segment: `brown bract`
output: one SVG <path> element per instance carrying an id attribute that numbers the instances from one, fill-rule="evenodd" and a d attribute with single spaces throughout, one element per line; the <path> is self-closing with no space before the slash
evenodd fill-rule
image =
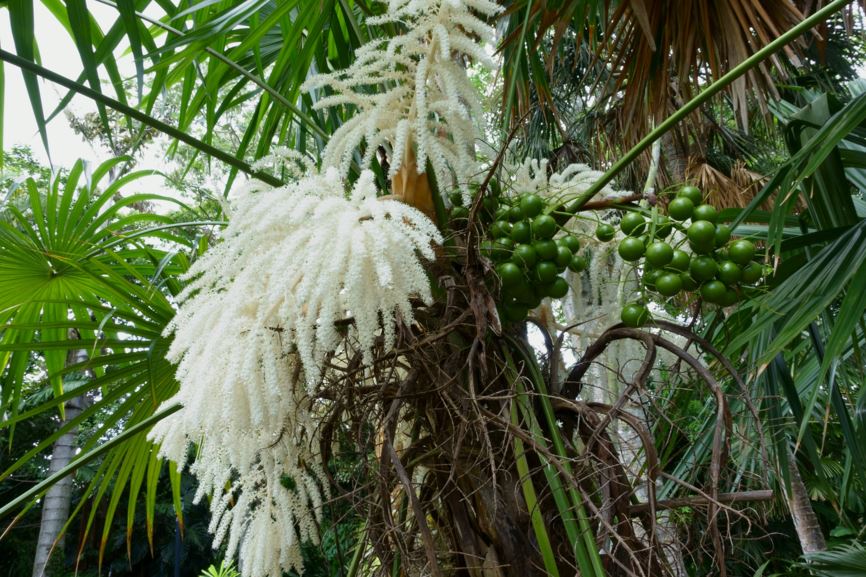
<path id="1" fill-rule="evenodd" d="M 392 179 L 392 196 L 421 211 L 429 218 L 435 222 L 436 218 L 431 188 L 426 172 L 419 173 L 413 148 L 410 143 L 406 146 L 403 160 L 399 169 Z"/>

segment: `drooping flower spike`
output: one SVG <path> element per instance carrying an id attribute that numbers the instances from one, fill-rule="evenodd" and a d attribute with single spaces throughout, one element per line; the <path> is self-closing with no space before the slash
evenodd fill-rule
<path id="1" fill-rule="evenodd" d="M 178 364 L 179 392 L 169 403 L 181 402 L 182 409 L 155 427 L 149 437 L 161 444 L 161 455 L 183 467 L 190 442 L 198 444 L 198 454 L 191 469 L 200 482 L 197 499 L 210 495 L 215 546 L 226 543 L 229 556 L 237 554 L 245 577 L 276 577 L 284 571 L 303 569 L 299 543 L 318 539 L 315 529 L 328 491 L 319 446 L 316 394 L 327 359 L 348 342 L 370 363 L 379 340 L 386 351 L 394 346 L 397 322 L 412 323 L 412 299 L 431 301 L 430 281 L 423 265 L 443 239 L 435 225 L 420 211 L 395 200 L 379 200 L 373 174 L 364 170 L 347 196 L 345 182 L 355 154 L 364 145 L 363 169 L 382 145 L 390 149 L 390 177 L 415 150 L 418 171 L 430 164 L 441 187 L 459 188 L 468 199 L 470 181 L 477 166 L 474 145 L 482 115 L 478 96 L 464 69 L 470 61 L 487 62 L 493 30 L 482 18 L 496 14 L 501 7 L 487 0 L 391 0 L 385 13 L 369 24 L 393 23 L 402 33 L 387 40 L 375 40 L 357 51 L 354 64 L 345 71 L 311 77 L 306 88 L 328 90 L 317 106 L 351 105 L 356 113 L 333 135 L 324 153 L 321 172 L 309 169 L 305 157 L 283 150 L 291 172 L 307 167 L 307 174 L 288 186 L 271 189 L 256 184 L 237 200 L 223 239 L 192 266 L 177 316 L 169 329 L 175 335 L 168 357 Z M 257 167 L 270 168 L 275 159 L 268 157 Z"/>
<path id="2" fill-rule="evenodd" d="M 430 302 L 430 283 L 422 262 L 434 258 L 433 246 L 443 241 L 437 227 L 419 211 L 399 201 L 377 199 L 373 174 L 364 171 L 347 198 L 344 183 L 334 167 L 321 174 L 311 174 L 288 186 L 274 189 L 254 189 L 238 199 L 223 241 L 204 254 L 189 270 L 189 284 L 180 296 L 181 306 L 169 329 L 175 336 L 167 358 L 178 364 L 179 392 L 169 403 L 181 402 L 184 408 L 155 427 L 150 437 L 161 444 L 161 454 L 182 466 L 190 442 L 201 443 L 192 470 L 200 482 L 198 498 L 212 493 L 212 529 L 217 547 L 227 535 L 230 554 L 238 550 L 250 577 L 279 576 L 279 570 L 300 569 L 300 541 L 315 540 L 315 524 L 327 486 L 318 452 L 318 434 L 314 394 L 326 359 L 347 337 L 336 328 L 339 321 L 351 320 L 347 328 L 368 363 L 375 343 L 381 334 L 386 351 L 394 346 L 396 320 L 412 323 L 412 298 Z M 286 476 L 294 481 L 291 490 L 280 482 Z"/>

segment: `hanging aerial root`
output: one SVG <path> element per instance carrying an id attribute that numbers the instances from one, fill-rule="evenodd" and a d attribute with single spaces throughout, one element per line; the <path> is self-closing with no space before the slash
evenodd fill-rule
<path id="1" fill-rule="evenodd" d="M 588 347 L 581 358 L 572 369 L 563 384 L 561 393 L 563 397 L 576 398 L 582 388 L 582 378 L 593 363 L 605 350 L 612 343 L 619 340 L 630 339 L 643 342 L 647 349 L 647 354 L 637 376 L 630 385 L 627 392 L 631 392 L 641 385 L 649 374 L 648 361 L 654 357 L 656 347 L 661 347 L 674 355 L 688 365 L 708 388 L 716 403 L 716 415 L 711 448 L 712 452 L 709 468 L 708 517 L 709 530 L 715 553 L 720 575 L 726 576 L 723 544 L 717 521 L 719 489 L 722 468 L 727 460 L 728 442 L 732 434 L 732 419 L 724 392 L 718 382 L 706 366 L 685 350 L 658 334 L 616 325 L 604 333 Z M 623 395 L 617 403 L 606 415 L 622 418 L 622 411 L 617 408 L 623 405 L 627 395 Z M 681 334 L 686 331 L 692 336 L 692 332 L 667 322 L 676 329 L 671 331 Z M 735 375 L 733 368 L 728 362 L 725 368 Z"/>

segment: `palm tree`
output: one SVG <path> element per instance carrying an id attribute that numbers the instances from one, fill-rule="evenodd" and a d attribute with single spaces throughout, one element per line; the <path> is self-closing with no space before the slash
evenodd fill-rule
<path id="1" fill-rule="evenodd" d="M 72 499 L 72 477 L 66 477 L 50 488 L 43 498 L 40 528 L 37 544 L 37 551 L 33 566 L 32 577 L 41 577 L 45 572 L 50 555 L 55 546 L 63 550 L 62 529 L 69 517 Z M 56 474 L 71 463 L 77 445 L 78 427 L 72 427 L 55 441 L 52 450 L 48 475 Z M 74 422 L 86 407 L 89 399 L 83 395 L 72 399 L 63 405 L 64 419 L 61 423 L 61 428 L 69 422 Z M 66 366 L 81 364 L 87 360 L 86 352 L 70 350 L 67 356 Z M 77 340 L 79 337 L 76 331 L 69 331 L 69 340 Z"/>
<path id="2" fill-rule="evenodd" d="M 96 100 L 103 123 L 111 107 L 231 167 L 230 182 L 241 172 L 276 186 L 287 180 L 291 207 L 272 190 L 267 211 L 245 199 L 225 236 L 243 244 L 242 258 L 219 260 L 238 248 L 230 240 L 201 257 L 192 286 L 182 294 L 179 275 L 196 255 L 160 216 L 122 213 L 135 195 L 108 207 L 110 197 L 134 178 L 126 176 L 99 193 L 95 186 L 31 193 L 30 214 L 15 211 L 3 237 L 3 316 L 5 427 L 28 417 L 15 411 L 24 363 L 31 351 L 42 351 L 57 395 L 38 410 L 53 410 L 73 394 L 62 389 L 62 374 L 89 367 L 95 376 L 86 387 L 105 391 L 103 398 L 59 430 L 60 435 L 94 412 L 119 401 L 95 436 L 84 444 L 78 463 L 101 455 L 100 437 L 118 431 L 89 490 L 113 511 L 125 488 L 151 490 L 163 463 L 142 430 L 176 407 L 156 412 L 179 388 L 167 358 L 181 359 L 181 380 L 187 383 L 213 366 L 225 367 L 225 380 L 268 389 L 268 374 L 281 374 L 284 387 L 262 406 L 256 395 L 224 398 L 249 405 L 249 435 L 264 414 L 285 418 L 273 437 L 253 437 L 253 457 L 206 441 L 230 429 L 233 405 L 188 435 L 202 453 L 193 468 L 213 494 L 214 531 L 242 552 L 242 569 L 256 576 L 298 566 L 294 541 L 316 537 L 317 512 L 334 482 L 327 466 L 348 438 L 359 454 L 358 485 L 344 496 L 369 516 L 352 556 L 352 570 L 442 574 L 459 569 L 470 575 L 668 574 L 673 571 L 655 535 L 656 507 L 675 506 L 676 499 L 657 501 L 653 488 L 661 473 L 688 470 L 674 481 L 694 491 L 685 502 L 707 507 L 709 536 L 719 573 L 726 574 L 725 548 L 715 522 L 723 497 L 721 465 L 730 436 L 728 405 L 718 380 L 696 357 L 657 333 L 616 325 L 586 351 L 564 380 L 554 370 L 562 339 L 549 334 L 543 356 L 526 342 L 525 301 L 503 302 L 488 259 L 480 250 L 499 201 L 535 214 L 534 202 L 509 192 L 511 179 L 496 159 L 473 185 L 461 177 L 449 203 L 451 172 L 468 177 L 473 164 L 460 164 L 470 148 L 460 123 L 472 93 L 461 84 L 467 60 L 486 57 L 471 42 L 487 29 L 467 15 L 458 28 L 434 28 L 390 74 L 351 77 L 353 63 L 379 73 L 369 42 L 399 42 L 417 30 L 376 4 L 349 0 L 324 0 L 313 10 L 308 3 L 249 0 L 241 2 L 159 2 L 160 18 L 144 14 L 150 2 L 105 2 L 119 13 L 109 30 L 100 30 L 84 1 L 69 1 L 52 11 L 74 38 L 84 66 L 79 79 L 64 78 L 36 64 L 37 41 L 30 2 L 9 2 L 16 54 L 0 50 L 0 58 L 23 69 L 35 115 L 48 145 L 37 75 Z M 548 35 L 605 30 L 599 55 L 613 63 L 625 119 L 651 118 L 659 128 L 622 158 L 633 158 L 666 130 L 667 90 L 675 78 L 684 101 L 701 79 L 733 71 L 694 104 L 760 62 L 745 41 L 754 31 L 764 45 L 803 17 L 786 2 L 693 3 L 703 26 L 687 34 L 665 36 L 653 54 L 654 33 L 665 28 L 664 3 L 622 3 L 607 20 L 607 5 L 564 2 L 551 14 L 546 3 L 514 2 L 505 14 L 503 133 L 516 137 L 531 92 L 546 101 L 545 66 L 535 49 Z M 647 370 L 635 373 L 634 388 L 644 387 L 658 350 L 668 350 L 703 379 L 715 404 L 706 460 L 675 452 L 672 460 L 659 461 L 646 425 L 621 411 L 620 399 L 608 404 L 577 398 L 584 376 L 610 343 L 625 339 L 641 343 Z M 323 293 L 328 275 L 353 270 L 348 250 L 397 237 L 406 222 L 417 228 L 412 240 L 370 260 L 370 270 L 412 274 L 427 241 L 447 238 L 426 271 L 443 282 L 430 292 L 425 275 L 399 277 L 426 299 L 364 310 L 364 300 L 351 300 L 351 317 L 298 305 L 287 324 L 241 326 L 224 335 L 184 332 L 184 327 L 211 327 L 260 299 L 208 302 L 195 295 L 235 294 L 234 278 L 245 278 L 251 287 L 293 277 L 307 299 Z M 419 98 L 405 114 L 436 125 L 433 131 L 399 127 L 387 114 L 403 114 L 404 69 L 435 60 L 442 74 L 430 85 L 452 103 L 421 116 Z M 551 199 L 546 207 L 570 236 L 595 233 L 573 218 L 623 167 L 619 164 L 571 197 Z M 267 231 L 295 234 L 308 222 L 327 222 L 333 238 L 298 235 L 296 244 L 268 254 L 284 266 L 281 275 L 243 268 L 276 242 Z M 213 147 L 213 131 L 234 109 L 253 106 L 252 121 L 232 152 Z M 637 474 L 627 466 L 617 436 L 607 430 L 612 419 L 625 422 L 639 433 L 648 466 Z M 356 191 L 351 202 L 330 190 L 337 180 L 328 173 L 293 181 L 293 171 L 323 157 Z M 114 57 L 125 41 L 137 66 L 137 103 L 130 105 Z M 624 84 L 622 73 L 660 55 L 671 54 L 657 80 Z M 371 220 L 389 234 L 342 245 L 335 213 L 344 227 Z M 162 90 L 181 90 L 182 106 L 170 124 L 153 113 Z M 232 372 L 233 350 L 253 341 L 273 353 L 244 364 L 241 377 Z M 279 143 L 295 151 L 281 171 L 267 171 L 248 160 L 267 158 Z M 725 42 L 716 35 L 721 23 L 741 9 L 754 16 L 774 5 L 774 19 L 739 19 Z M 424 211 L 436 226 L 386 200 L 369 203 L 369 191 L 389 192 Z M 190 385 L 176 423 L 193 424 L 194 399 L 207 404 L 208 396 Z M 165 335 L 178 300 L 212 308 L 207 321 L 182 304 L 173 342 Z M 184 459 L 187 443 L 162 429 L 163 455 Z M 770 184 L 792 190 L 793 173 L 812 158 L 803 153 Z M 781 202 L 769 229 L 768 244 L 779 250 L 779 227 L 788 206 Z M 65 351 L 85 346 L 91 359 L 63 368 Z M 493 4 L 474 0 L 454 5 L 493 18 Z M 804 29 L 848 3 L 836 1 L 793 31 Z M 222 352 L 208 363 L 182 364 L 203 349 Z M 640 139 L 646 128 L 628 124 L 621 146 Z M 178 244 L 181 253 L 156 247 L 148 237 Z M 649 486 L 647 503 L 635 503 L 637 484 Z M 389 323 L 395 307 L 405 321 L 413 309 L 414 323 Z M 234 474 L 247 486 L 222 493 Z M 390 2 L 390 9 L 418 16 L 402 2 Z M 102 75 L 110 80 L 116 95 L 103 94 Z M 539 193 L 554 189 L 542 170 Z M 74 327 L 83 337 L 71 343 L 64 332 Z M 835 242 L 852 242 L 857 224 Z M 356 261 L 372 258 L 369 250 L 351 253 Z M 851 126 L 837 119 L 825 133 Z M 847 310 L 864 315 L 854 296 Z M 314 185 L 325 199 L 309 203 Z M 340 278 L 347 287 L 365 272 Z M 55 441 L 56 434 L 32 450 L 32 455 Z M 265 384 L 245 381 L 260 370 Z M 286 551 L 277 562 L 262 551 Z M 285 260 L 289 249 L 309 258 Z M 318 326 L 310 342 L 297 337 Z M 606 209 L 621 199 L 615 198 L 593 208 Z M 317 284 L 304 274 L 320 270 Z M 231 466 L 215 474 L 222 458 Z M 807 265 L 796 275 L 817 274 Z M 845 345 L 832 341 L 834 356 Z M 335 252 L 322 252 L 329 239 Z"/>
<path id="3" fill-rule="evenodd" d="M 31 178 L 26 184 L 30 200 L 24 210 L 7 206 L 2 228 L 4 282 L 3 315 L 5 326 L 3 334 L 4 359 L 8 370 L 4 377 L 5 427 L 10 427 L 33 414 L 59 410 L 62 420 L 60 428 L 28 452 L 28 458 L 55 444 L 51 473 L 64 468 L 73 458 L 76 433 L 81 422 L 109 409 L 110 415 L 80 449 L 87 450 L 115 427 L 132 425 L 152 415 L 159 400 L 171 396 L 176 386 L 169 364 L 147 351 L 159 350 L 162 329 L 172 314 L 172 306 L 162 293 L 148 289 L 166 281 L 164 274 L 177 270 L 176 256 L 147 246 L 145 239 L 157 234 L 176 242 L 183 240 L 167 231 L 136 231 L 142 222 L 166 224 L 164 216 L 120 213 L 127 207 L 162 196 L 136 193 L 117 200 L 118 189 L 149 173 L 132 172 L 99 190 L 108 172 L 128 159 L 122 158 L 97 166 L 83 185 L 84 165 L 78 162 L 66 177 L 53 179 L 47 190 L 40 190 Z M 19 414 L 19 396 L 31 352 L 23 344 L 31 341 L 38 334 L 40 354 L 55 390 L 55 397 L 32 410 Z M 44 498 L 43 517 L 52 519 L 53 525 L 43 527 L 44 540 L 34 570 L 41 574 L 48 552 L 56 546 L 69 523 L 69 486 L 68 482 Z M 105 492 L 121 459 L 142 454 L 133 470 L 121 471 L 120 483 L 132 481 L 140 488 L 146 470 L 159 471 L 147 457 L 149 452 L 140 442 L 128 445 L 115 455 L 114 463 L 105 462 L 99 474 L 113 473 L 94 480 L 87 492 Z M 123 399 L 131 392 L 147 388 L 151 400 L 143 404 Z M 90 378 L 66 390 L 66 376 L 84 373 Z M 20 467 L 20 462 L 3 472 L 4 479 Z M 90 394 L 98 399 L 93 402 L 81 402 Z M 157 477 L 151 478 L 148 491 L 153 491 Z M 48 506 L 52 503 L 60 508 L 55 512 Z"/>

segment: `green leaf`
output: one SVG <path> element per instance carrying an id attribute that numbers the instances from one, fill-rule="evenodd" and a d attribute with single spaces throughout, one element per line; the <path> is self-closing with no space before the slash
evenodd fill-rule
<path id="1" fill-rule="evenodd" d="M 183 509 L 181 495 L 181 474 L 177 463 L 169 461 L 168 465 L 172 496 L 172 501 L 179 529 L 182 536 L 184 529 L 184 524 Z"/>
<path id="2" fill-rule="evenodd" d="M 866 550 L 860 544 L 852 544 L 837 547 L 823 552 L 807 555 L 808 564 L 803 565 L 820 577 L 862 577 L 866 572 Z"/>
<path id="3" fill-rule="evenodd" d="M 128 206 L 154 195 L 123 195 L 121 190 L 149 172 L 129 173 L 111 183 L 105 183 L 112 169 L 126 159 L 114 159 L 94 168 L 88 180 L 81 162 L 72 167 L 64 182 L 55 177 L 42 191 L 32 179 L 26 182 L 28 205 L 23 211 L 11 206 L 0 214 L 0 337 L 0 372 L 5 371 L 1 408 L 7 416 L 0 426 L 11 429 L 18 422 L 61 407 L 64 402 L 87 391 L 100 391 L 91 406 L 47 436 L 1 474 L 7 476 L 20 469 L 64 433 L 98 416 L 97 425 L 79 445 L 83 455 L 101 451 L 101 444 L 119 428 L 129 430 L 149 421 L 162 403 L 177 391 L 173 368 L 164 358 L 169 343 L 162 333 L 174 314 L 173 305 L 160 287 L 169 283 L 165 275 L 182 273 L 190 263 L 176 252 L 149 248 L 147 240 L 164 238 L 166 234 L 147 225 L 187 226 L 177 222 L 166 225 L 166 217 L 130 211 Z M 107 513 L 113 516 L 128 484 L 136 499 L 146 473 L 140 452 L 153 453 L 151 444 L 141 438 L 131 446 L 110 446 L 96 475 L 84 492 L 97 502 L 108 495 Z M 18 413 L 28 359 L 35 353 L 44 357 L 52 382 L 72 386 L 69 375 L 85 371 L 93 376 L 74 390 L 55 390 L 55 396 L 31 409 Z M 67 353 L 86 349 L 91 358 L 68 364 Z M 66 336 L 74 328 L 82 338 L 71 339 Z M 84 499 L 74 513 L 82 511 Z"/>
<path id="4" fill-rule="evenodd" d="M 570 486 L 566 489 L 558 474 L 542 454 L 538 457 L 546 464 L 543 468 L 548 483 L 575 554 L 575 558 L 582 575 L 600 577 L 605 576 L 592 528 L 587 517 L 582 499 L 575 487 Z M 552 440 L 554 452 L 561 460 L 563 468 L 568 474 L 572 474 L 564 443 L 547 395 L 546 386 L 534 359 L 521 342 L 509 337 L 508 342 L 513 345 L 518 353 L 527 376 L 535 388 L 545 416 L 548 437 Z M 523 419 L 528 425 L 534 441 L 544 448 L 548 443 L 528 404 L 528 394 L 519 377 L 514 380 L 519 404 L 523 411 Z M 505 349 L 506 359 L 510 367 L 516 374 L 520 374 L 509 352 Z"/>
<path id="5" fill-rule="evenodd" d="M 769 326 L 782 322 L 777 336 L 764 352 L 763 362 L 767 362 L 780 352 L 831 304 L 841 294 L 855 274 L 866 263 L 866 221 L 862 221 L 819 252 L 801 268 L 763 297 L 758 298 L 748 306 L 755 314 L 753 325 L 733 338 L 731 348 L 738 348 L 747 344 Z M 859 298 L 850 306 L 859 304 Z"/>
<path id="6" fill-rule="evenodd" d="M 520 480 L 526 507 L 530 514 L 531 523 L 547 574 L 555 577 L 559 577 L 559 573 L 550 539 L 540 509 L 536 492 L 532 480 L 523 442 L 520 438 L 514 437 L 513 442 L 515 462 Z M 519 426 L 519 420 L 517 414 L 517 401 L 511 404 L 511 424 Z"/>
<path id="7" fill-rule="evenodd" d="M 5 111 L 4 107 L 5 99 L 5 64 L 0 61 L 0 174 L 3 173 L 5 157 L 5 150 L 3 142 Z"/>
<path id="8" fill-rule="evenodd" d="M 80 454 L 68 465 L 32 487 L 8 503 L 0 507 L 0 520 L 20 506 L 33 499 L 37 498 L 60 480 L 73 473 L 82 466 L 90 462 L 117 446 L 142 433 L 146 433 L 154 424 L 181 409 L 181 405 L 174 405 L 163 410 L 149 418 L 130 427 L 92 451 Z"/>
<path id="9" fill-rule="evenodd" d="M 153 521 L 155 513 L 155 508 L 157 496 L 157 485 L 163 463 L 159 458 L 156 451 L 152 451 L 150 457 L 147 471 L 145 497 L 145 516 L 147 537 L 151 552 L 154 552 L 153 537 Z"/>
<path id="10" fill-rule="evenodd" d="M 36 74 L 112 108 L 180 141 L 185 143 L 231 166 L 274 186 L 278 186 L 283 183 L 269 174 L 253 171 L 249 164 L 227 153 L 201 141 L 180 130 L 111 98 L 69 79 L 3 50 L 0 50 L 0 60 L 8 62 L 17 66 L 26 72 Z"/>
<path id="11" fill-rule="evenodd" d="M 137 84 L 137 96 L 139 101 L 141 101 L 143 92 L 144 80 L 144 60 L 141 36 L 139 29 L 139 23 L 136 11 L 134 0 L 117 0 L 117 8 L 121 18 L 135 63 Z"/>
<path id="12" fill-rule="evenodd" d="M 826 162 L 835 162 L 828 173 L 824 172 L 817 183 L 810 186 L 806 198 L 810 199 L 810 207 L 823 228 L 836 227 L 853 224 L 852 219 L 856 214 L 852 201 L 849 187 L 840 163 L 833 155 L 838 155 L 838 145 L 866 120 L 866 93 L 863 93 L 830 117 L 828 109 L 823 113 L 815 113 L 815 107 L 823 105 L 823 110 L 829 107 L 825 97 L 814 102 L 795 115 L 792 126 L 789 130 L 799 129 L 795 136 L 789 133 L 789 142 L 793 154 L 733 222 L 733 226 L 738 226 L 759 206 L 767 201 L 773 193 L 779 191 L 781 200 L 777 202 L 770 224 L 769 242 L 774 246 L 777 252 L 781 250 L 782 228 L 782 219 L 787 216 L 797 197 L 799 184 L 812 176 Z M 811 130 L 815 123 L 823 118 L 827 120 L 816 130 Z M 805 135 L 805 141 L 800 141 L 801 134 Z M 804 123 L 810 130 L 804 131 Z"/>
<path id="13" fill-rule="evenodd" d="M 826 345 L 824 362 L 821 367 L 821 377 L 827 374 L 831 363 L 840 358 L 842 351 L 866 313 L 866 260 L 864 260 L 854 272 L 852 278 L 838 311 L 835 315 L 831 333 Z"/>
<path id="14" fill-rule="evenodd" d="M 134 465 L 130 479 L 128 494 L 126 528 L 127 555 L 130 559 L 132 555 L 131 549 L 133 526 L 135 518 L 135 514 L 140 495 L 141 487 L 147 470 L 151 455 L 156 452 L 151 446 L 150 450 L 141 450 L 134 456 Z"/>
<path id="15" fill-rule="evenodd" d="M 23 59 L 32 62 L 36 62 L 36 46 L 32 0 L 9 0 L 8 5 L 12 34 L 17 54 Z M 34 116 L 43 145 L 50 160 L 50 152 L 45 119 L 40 91 L 36 74 L 29 70 L 22 69 L 22 74 Z"/>
<path id="16" fill-rule="evenodd" d="M 75 44 L 84 67 L 84 73 L 92 89 L 96 92 L 101 93 L 101 85 L 96 61 L 94 57 L 91 33 L 91 17 L 84 0 L 65 0 L 70 27 Z M 97 110 L 103 125 L 103 129 L 108 138 L 111 148 L 113 148 L 113 132 L 110 126 L 105 107 L 102 103 L 97 102 Z"/>

